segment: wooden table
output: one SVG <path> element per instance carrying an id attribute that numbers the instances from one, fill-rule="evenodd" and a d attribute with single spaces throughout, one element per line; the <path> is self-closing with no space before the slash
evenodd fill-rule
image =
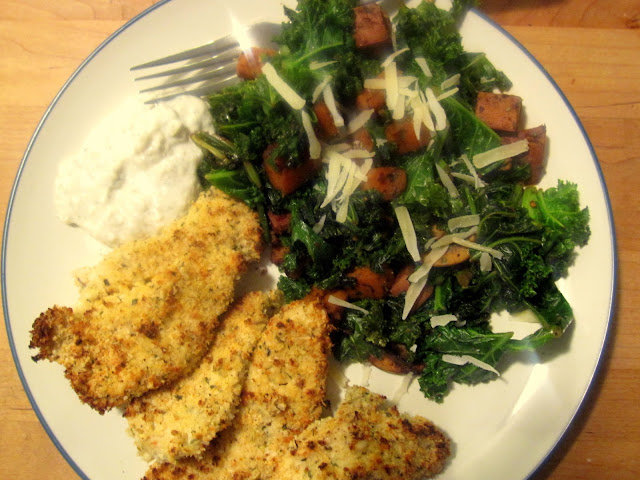
<path id="1" fill-rule="evenodd" d="M 587 403 L 577 422 L 536 479 L 640 479 L 640 337 L 637 317 L 640 310 L 640 97 L 640 0 L 483 0 L 482 9 L 510 32 L 534 54 L 559 84 L 576 110 L 594 145 L 608 186 L 614 213 L 619 253 L 619 280 L 617 296 L 617 309 L 605 362 Z M 151 0 L 0 0 L 0 209 L 5 212 L 14 176 L 31 135 L 50 102 L 69 76 L 86 56 L 110 34 L 133 16 L 156 2 Z M 23 391 L 12 360 L 5 330 L 0 328 L 0 479 L 38 479 L 59 480 L 77 478 L 41 427 Z"/>

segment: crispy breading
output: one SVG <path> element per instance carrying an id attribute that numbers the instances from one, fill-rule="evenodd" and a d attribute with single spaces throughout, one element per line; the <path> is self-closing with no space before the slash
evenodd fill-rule
<path id="1" fill-rule="evenodd" d="M 251 480 L 266 478 L 266 456 L 271 452 L 281 451 L 291 439 L 321 415 L 326 391 L 326 380 L 330 345 L 329 334 L 330 328 L 327 315 L 317 299 L 307 298 L 287 305 L 270 320 L 256 348 L 242 396 L 240 408 L 232 425 L 213 440 L 202 459 L 185 459 L 174 465 L 166 463 L 151 467 L 144 478 L 148 480 L 190 479 L 195 480 Z"/>
<path id="2" fill-rule="evenodd" d="M 233 301 L 235 286 L 248 263 L 259 259 L 262 248 L 261 231 L 257 217 L 244 203 L 232 199 L 218 190 L 210 189 L 201 195 L 185 216 L 165 228 L 155 237 L 126 244 L 112 251 L 97 265 L 79 272 L 80 297 L 75 308 L 55 306 L 44 313 L 34 322 L 30 347 L 40 349 L 34 360 L 46 359 L 60 363 L 80 399 L 102 413 L 110 408 L 125 405 L 132 399 L 176 380 L 195 368 L 211 345 L 219 317 Z"/>
<path id="3" fill-rule="evenodd" d="M 236 412 L 254 349 L 269 319 L 282 304 L 282 295 L 276 291 L 269 293 L 251 292 L 235 303 L 222 319 L 211 348 L 195 371 L 173 384 L 148 393 L 131 401 L 124 414 L 129 424 L 129 429 L 142 456 L 149 460 L 175 462 L 180 458 L 191 456 L 200 456 L 213 438 L 231 423 Z"/>
<path id="4" fill-rule="evenodd" d="M 400 415 L 397 409 L 385 401 L 385 397 L 373 393 L 362 387 L 349 387 L 343 400 L 333 417 L 325 418 L 315 422 L 291 441 L 287 453 L 269 458 L 276 468 L 272 478 L 280 480 L 296 480 L 301 478 L 319 480 L 350 480 L 357 479 L 380 480 L 418 480 L 430 477 L 442 471 L 451 451 L 449 439 L 434 425 L 422 417 L 411 417 Z"/>

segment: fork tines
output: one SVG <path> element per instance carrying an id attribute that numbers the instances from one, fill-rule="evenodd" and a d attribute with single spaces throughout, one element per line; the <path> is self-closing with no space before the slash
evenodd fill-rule
<path id="1" fill-rule="evenodd" d="M 241 52 L 240 44 L 231 34 L 210 43 L 132 67 L 131 71 L 147 70 L 150 72 L 136 78 L 134 80 L 144 82 L 155 79 L 163 79 L 162 83 L 141 89 L 140 93 L 162 92 L 160 96 L 155 96 L 146 101 L 150 103 L 169 99 L 182 94 L 188 94 L 200 96 L 221 88 L 236 81 L 235 66 L 236 60 Z M 165 69 L 159 68 L 176 63 L 175 68 Z M 184 88 L 188 86 L 195 86 L 189 90 Z"/>

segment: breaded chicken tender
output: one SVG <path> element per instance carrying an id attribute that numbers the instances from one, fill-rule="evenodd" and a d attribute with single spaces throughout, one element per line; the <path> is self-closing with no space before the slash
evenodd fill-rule
<path id="1" fill-rule="evenodd" d="M 248 263 L 259 260 L 262 248 L 261 231 L 257 217 L 244 203 L 234 200 L 217 190 L 210 189 L 201 194 L 185 216 L 165 228 L 155 237 L 128 243 L 112 251 L 97 265 L 79 272 L 77 279 L 80 286 L 79 299 L 75 308 L 55 306 L 45 312 L 34 322 L 30 347 L 40 349 L 34 360 L 48 359 L 64 366 L 66 375 L 80 399 L 101 413 L 111 408 L 126 405 L 133 399 L 178 379 L 194 369 L 210 347 L 219 318 L 233 301 L 235 286 Z"/>
<path id="2" fill-rule="evenodd" d="M 421 417 L 411 417 L 400 415 L 397 409 L 386 402 L 384 397 L 373 393 L 362 387 L 349 387 L 343 400 L 333 417 L 325 418 L 315 422 L 304 431 L 294 437 L 285 454 L 271 457 L 270 462 L 276 466 L 271 478 L 282 480 L 306 479 L 321 480 L 352 480 L 356 479 L 379 480 L 421 480 L 441 472 L 450 454 L 450 442 L 440 430 L 429 421 Z"/>
<path id="3" fill-rule="evenodd" d="M 235 303 L 222 319 L 212 346 L 196 370 L 173 384 L 147 393 L 131 402 L 124 414 L 129 424 L 129 429 L 142 456 L 147 459 L 172 463 L 183 457 L 200 456 L 213 438 L 231 423 L 236 413 L 242 390 L 255 347 L 269 319 L 282 304 L 282 295 L 275 291 L 271 293 L 251 292 Z"/>
<path id="4" fill-rule="evenodd" d="M 288 304 L 270 320 L 256 348 L 242 396 L 240 407 L 233 424 L 214 439 L 202 459 L 185 459 L 174 465 L 166 463 L 151 467 L 143 479 L 150 480 L 188 479 L 195 480 L 251 480 L 267 478 L 265 468 L 267 455 L 282 451 L 292 438 L 321 416 L 326 390 L 326 381 L 330 343 L 329 335 L 330 329 L 327 314 L 316 299 L 308 298 Z"/>

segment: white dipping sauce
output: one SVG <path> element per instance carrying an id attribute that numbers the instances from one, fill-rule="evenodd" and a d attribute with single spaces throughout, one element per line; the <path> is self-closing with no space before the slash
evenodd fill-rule
<path id="1" fill-rule="evenodd" d="M 80 151 L 61 161 L 55 183 L 55 204 L 58 217 L 65 222 L 83 228 L 100 241 L 112 247 L 133 239 L 143 238 L 156 233 L 158 229 L 184 214 L 201 190 L 195 169 L 203 157 L 202 151 L 190 139 L 190 134 L 199 131 L 214 131 L 207 104 L 201 99 L 191 96 L 181 96 L 168 101 L 152 105 L 144 105 L 138 97 L 129 98 L 97 126 L 89 135 Z"/>

